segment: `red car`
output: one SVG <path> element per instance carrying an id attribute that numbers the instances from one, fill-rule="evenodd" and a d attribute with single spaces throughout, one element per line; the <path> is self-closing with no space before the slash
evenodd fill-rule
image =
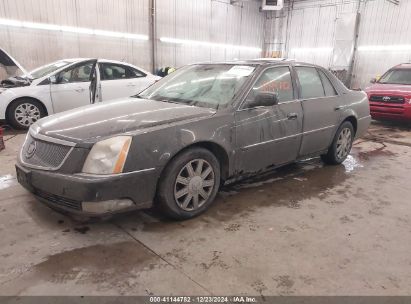
<path id="1" fill-rule="evenodd" d="M 401 64 L 394 67 L 387 71 L 378 81 L 375 79 L 371 80 L 372 85 L 365 89 L 370 102 L 370 111 L 373 119 L 387 119 L 406 120 L 411 121 L 411 63 L 404 64 Z"/>

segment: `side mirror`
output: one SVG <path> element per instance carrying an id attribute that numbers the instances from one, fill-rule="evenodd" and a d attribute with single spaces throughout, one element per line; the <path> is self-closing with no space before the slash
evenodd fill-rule
<path id="1" fill-rule="evenodd" d="M 49 77 L 49 80 L 51 84 L 57 84 L 58 80 L 56 76 L 54 75 L 53 75 Z"/>
<path id="2" fill-rule="evenodd" d="M 377 79 L 376 78 L 372 78 L 370 81 L 370 83 L 374 83 L 373 84 L 377 82 Z"/>
<path id="3" fill-rule="evenodd" d="M 278 104 L 278 98 L 277 94 L 270 92 L 260 92 L 256 94 L 254 100 L 250 102 L 248 106 L 251 108 L 251 107 L 266 106 L 273 106 Z"/>

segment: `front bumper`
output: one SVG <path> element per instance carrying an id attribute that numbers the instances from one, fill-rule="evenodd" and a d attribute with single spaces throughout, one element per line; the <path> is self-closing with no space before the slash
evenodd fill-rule
<path id="1" fill-rule="evenodd" d="M 390 104 L 375 102 L 370 102 L 370 109 L 371 115 L 373 119 L 387 119 L 402 120 L 406 120 L 411 121 L 411 104 Z"/>
<path id="2" fill-rule="evenodd" d="M 31 192 L 41 201 L 54 209 L 75 214 L 89 216 L 104 216 L 110 214 L 140 209 L 145 209 L 151 207 L 155 194 L 158 175 L 158 170 L 154 168 L 115 175 L 105 176 L 78 174 L 64 174 L 55 172 L 31 169 L 24 167 L 20 164 L 16 164 L 17 179 L 21 185 Z M 83 203 L 92 204 L 97 207 L 92 210 L 99 210 L 98 206 L 103 206 L 106 202 L 113 200 L 127 200 L 132 201 L 132 205 L 120 210 L 112 211 L 106 211 L 102 208 L 97 212 L 90 212 L 83 210 Z"/>

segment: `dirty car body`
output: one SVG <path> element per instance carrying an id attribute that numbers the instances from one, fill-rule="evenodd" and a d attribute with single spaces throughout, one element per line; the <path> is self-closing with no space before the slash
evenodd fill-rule
<path id="1" fill-rule="evenodd" d="M 166 201 L 174 195 L 168 184 L 173 184 L 175 202 L 178 206 L 179 193 L 183 193 L 180 209 L 170 206 L 177 218 L 188 218 L 201 212 L 211 203 L 204 198 L 213 200 L 219 185 L 234 178 L 287 164 L 297 160 L 320 155 L 326 155 L 342 125 L 348 124 L 352 130 L 352 138 L 339 137 L 339 142 L 345 142 L 348 155 L 352 140 L 365 132 L 370 122 L 368 99 L 364 92 L 350 91 L 328 71 L 318 66 L 290 61 L 254 61 L 193 65 L 182 68 L 158 82 L 138 96 L 64 112 L 40 120 L 30 128 L 16 167 L 19 182 L 43 202 L 56 209 L 92 216 L 97 216 L 130 210 L 150 208 L 157 199 Z M 115 160 L 117 169 L 95 170 L 92 163 L 98 148 L 113 139 L 119 147 Z M 196 205 L 201 210 L 194 213 Z"/>

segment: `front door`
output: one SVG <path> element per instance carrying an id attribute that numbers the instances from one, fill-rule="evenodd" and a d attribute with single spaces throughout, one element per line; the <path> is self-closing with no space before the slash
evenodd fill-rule
<path id="1" fill-rule="evenodd" d="M 55 114 L 56 113 L 87 105 L 91 103 L 90 96 L 90 86 L 94 73 L 96 60 L 91 60 L 77 64 L 62 71 L 56 76 L 56 83 L 50 83 L 50 92 L 54 110 Z"/>
<path id="2" fill-rule="evenodd" d="M 271 166 L 275 166 L 290 162 L 296 159 L 300 148 L 301 140 L 303 113 L 301 105 L 296 96 L 289 66 L 267 68 L 261 75 L 253 86 L 244 103 L 235 115 L 236 127 L 236 142 L 238 150 L 236 161 L 236 168 L 238 172 L 246 173 L 259 171 Z M 265 106 L 250 108 L 246 105 L 252 101 L 259 92 L 275 92 L 279 101 L 277 105 L 266 107 Z"/>
<path id="3" fill-rule="evenodd" d="M 296 66 L 295 68 L 300 86 L 300 93 L 301 101 L 304 111 L 304 115 L 303 136 L 300 154 L 301 157 L 311 155 L 322 151 L 327 150 L 332 140 L 340 119 L 341 99 L 343 97 L 338 95 L 335 89 L 324 71 L 315 67 L 303 66 Z"/>

